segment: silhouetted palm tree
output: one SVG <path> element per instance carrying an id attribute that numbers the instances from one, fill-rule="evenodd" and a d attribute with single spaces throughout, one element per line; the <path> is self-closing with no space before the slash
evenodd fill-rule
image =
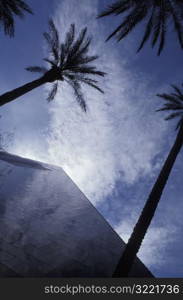
<path id="1" fill-rule="evenodd" d="M 21 17 L 21 18 L 24 17 L 24 12 L 27 12 L 32 14 L 32 10 L 30 8 L 25 2 L 26 1 L 18 0 L 0 0 L 0 23 L 3 24 L 5 34 L 12 36 L 14 35 L 14 15 Z"/>
<path id="2" fill-rule="evenodd" d="M 126 246 L 121 258 L 113 275 L 113 277 L 128 277 L 130 271 L 141 244 L 150 224 L 152 219 L 154 215 L 162 194 L 164 188 L 166 184 L 175 161 L 180 151 L 183 144 L 183 93 L 179 87 L 173 85 L 174 91 L 170 94 L 163 94 L 157 95 L 167 101 L 162 108 L 157 111 L 172 111 L 166 119 L 169 120 L 175 118 L 179 118 L 177 125 L 178 133 L 174 144 L 165 162 L 163 167 L 153 188 L 143 209 L 138 221 L 135 226 L 132 234 Z"/>
<path id="3" fill-rule="evenodd" d="M 70 25 L 70 29 L 66 35 L 65 42 L 60 44 L 58 32 L 52 20 L 50 20 L 49 23 L 50 33 L 45 32 L 44 36 L 48 44 L 50 51 L 50 57 L 43 59 L 50 64 L 50 69 L 38 66 L 33 66 L 26 68 L 28 71 L 41 73 L 44 75 L 36 80 L 35 80 L 16 89 L 6 93 L 0 96 L 0 106 L 12 101 L 30 91 L 46 83 L 55 82 L 48 96 L 47 100 L 49 101 L 53 100 L 57 92 L 59 82 L 66 81 L 71 86 L 74 91 L 76 99 L 83 110 L 86 111 L 86 104 L 81 89 L 81 85 L 85 84 L 103 93 L 97 84 L 98 82 L 90 76 L 104 76 L 105 73 L 97 70 L 95 66 L 89 64 L 97 59 L 99 56 L 89 56 L 88 53 L 91 42 L 91 37 L 86 37 L 87 31 L 87 27 L 80 31 L 79 37 L 75 40 L 75 24 Z"/>
<path id="4" fill-rule="evenodd" d="M 138 49 L 139 52 L 144 45 L 146 41 L 152 37 L 152 42 L 151 40 L 152 48 L 159 41 L 158 56 L 160 54 L 164 46 L 167 31 L 167 27 L 169 20 L 173 20 L 174 26 L 177 33 L 180 44 L 183 49 L 183 0 L 119 0 L 112 4 L 103 12 L 98 16 L 101 17 L 107 16 L 112 14 L 117 15 L 123 14 L 124 18 L 118 27 L 111 33 L 107 39 L 108 41 L 111 37 L 116 36 L 117 40 L 120 41 L 132 31 L 139 23 L 145 19 L 147 19 L 146 27 L 143 38 Z"/>

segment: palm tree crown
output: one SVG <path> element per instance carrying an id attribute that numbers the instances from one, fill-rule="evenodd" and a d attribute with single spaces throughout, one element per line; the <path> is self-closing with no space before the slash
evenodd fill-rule
<path id="1" fill-rule="evenodd" d="M 174 85 L 172 85 L 174 92 L 167 94 L 168 93 L 159 94 L 156 96 L 160 97 L 166 101 L 166 102 L 163 107 L 157 110 L 158 111 L 172 111 L 170 110 L 174 111 L 172 112 L 164 119 L 167 120 L 173 119 L 175 118 L 179 118 L 176 129 L 180 128 L 180 127 L 183 123 L 183 94 L 181 91 L 181 89 Z M 183 87 L 183 84 L 182 85 Z"/>
<path id="2" fill-rule="evenodd" d="M 111 33 L 107 39 L 108 41 L 111 37 L 116 36 L 117 40 L 120 41 L 132 31 L 141 20 L 147 19 L 146 29 L 145 30 L 144 35 L 137 51 L 140 51 L 144 45 L 146 41 L 152 37 L 152 46 L 153 48 L 159 39 L 159 43 L 158 56 L 160 54 L 164 47 L 167 30 L 167 25 L 169 20 L 173 20 L 174 26 L 178 36 L 179 42 L 183 49 L 183 0 L 119 0 L 114 3 L 110 5 L 107 9 L 100 14 L 99 17 L 107 16 L 112 14 L 116 15 L 125 14 L 124 18 L 120 25 Z"/>
<path id="3" fill-rule="evenodd" d="M 27 12 L 32 14 L 32 10 L 30 8 L 24 1 L 20 0 L 0 0 L 0 23 L 2 23 L 4 27 L 4 31 L 6 35 L 13 36 L 14 36 L 14 15 L 16 15 L 22 18 L 23 16 L 24 18 L 24 12 Z"/>
<path id="4" fill-rule="evenodd" d="M 93 75 L 104 76 L 105 73 L 97 70 L 95 66 L 88 64 L 94 61 L 99 57 L 97 56 L 92 56 L 88 55 L 89 47 L 91 42 L 91 38 L 86 36 L 87 32 L 87 28 L 84 28 L 80 33 L 76 40 L 75 24 L 71 24 L 70 29 L 66 35 L 64 43 L 60 43 L 59 36 L 58 32 L 52 20 L 50 20 L 49 25 L 50 33 L 45 32 L 44 36 L 48 44 L 50 51 L 50 57 L 43 59 L 50 64 L 51 68 L 50 69 L 44 68 L 46 67 L 32 66 L 25 69 L 32 72 L 37 72 L 42 73 L 46 77 L 48 82 L 52 82 L 56 81 L 53 86 L 48 96 L 47 100 L 49 101 L 53 100 L 57 92 L 59 82 L 65 81 L 71 86 L 74 91 L 76 99 L 83 110 L 86 111 L 86 105 L 81 89 L 81 85 L 84 84 L 88 85 L 96 89 L 102 93 L 104 93 L 97 84 L 98 82 L 90 77 Z"/>

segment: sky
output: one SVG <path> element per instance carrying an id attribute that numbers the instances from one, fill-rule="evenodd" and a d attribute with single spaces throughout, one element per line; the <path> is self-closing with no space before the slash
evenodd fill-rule
<path id="1" fill-rule="evenodd" d="M 93 37 L 90 53 L 99 55 L 97 62 L 98 69 L 108 73 L 104 79 L 100 79 L 100 85 L 105 92 L 104 96 L 89 87 L 83 87 L 88 108 L 87 114 L 83 113 L 78 105 L 70 88 L 64 84 L 60 88 L 54 101 L 48 104 L 46 100 L 47 93 L 50 88 L 49 84 L 33 91 L 11 103 L 1 107 L 0 122 L 3 146 L 9 152 L 29 158 L 61 166 L 123 239 L 127 241 L 131 233 L 151 189 L 176 136 L 174 121 L 164 122 L 165 113 L 155 112 L 161 105 L 161 101 L 155 94 L 170 91 L 170 83 L 179 85 L 182 81 L 182 51 L 179 46 L 171 26 L 168 35 L 166 47 L 159 58 L 156 54 L 156 49 L 151 49 L 148 44 L 140 53 L 135 54 L 143 28 L 143 24 L 119 44 L 114 39 L 106 43 L 105 39 L 119 23 L 120 18 L 112 17 L 96 19 L 97 14 L 112 0 L 26 0 L 34 12 L 34 16 L 29 15 L 23 20 L 16 19 L 16 25 L 15 38 L 11 39 L 0 32 L 0 63 L 1 67 L 0 80 L 0 90 L 1 94 L 37 78 L 37 74 L 32 74 L 26 71 L 25 67 L 32 65 L 44 65 L 42 59 L 49 54 L 42 33 L 48 30 L 48 19 L 52 17 L 59 31 L 60 39 L 64 40 L 65 35 L 71 23 L 75 23 L 78 32 L 83 27 L 88 26 L 88 34 Z M 163 194 L 155 216 L 139 252 L 139 257 L 157 277 L 183 277 L 183 262 L 182 258 L 183 246 L 182 234 L 183 224 L 182 213 L 183 209 L 181 180 L 183 168 L 182 163 L 182 153 L 180 153 Z"/>

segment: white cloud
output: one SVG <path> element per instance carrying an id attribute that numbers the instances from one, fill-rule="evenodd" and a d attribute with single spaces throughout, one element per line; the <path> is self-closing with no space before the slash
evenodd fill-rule
<path id="1" fill-rule="evenodd" d="M 97 1 L 83 0 L 77 3 L 77 10 L 72 10 L 76 4 L 75 0 L 63 2 L 57 9 L 55 18 L 57 26 L 60 30 L 61 39 L 68 29 L 71 21 L 76 23 L 78 29 L 87 25 L 93 33 L 94 38 L 91 47 L 93 52 L 99 54 L 101 58 L 97 62 L 99 69 L 109 72 L 103 83 L 101 79 L 101 84 L 105 91 L 105 96 L 101 95 L 90 88 L 85 89 L 87 102 L 89 110 L 86 115 L 81 111 L 74 99 L 72 91 L 66 86 L 60 90 L 55 100 L 51 105 L 50 110 L 50 127 L 51 133 L 48 140 L 49 149 L 48 162 L 62 166 L 74 181 L 89 198 L 93 203 L 102 200 L 113 190 L 115 183 L 119 178 L 128 184 L 132 184 L 142 176 L 152 176 L 154 170 L 157 166 L 152 164 L 153 159 L 161 149 L 162 145 L 161 139 L 164 134 L 166 126 L 164 121 L 154 113 L 155 108 L 154 101 L 150 98 L 155 97 L 156 91 L 149 90 L 148 82 L 139 74 L 133 74 L 133 70 L 128 70 L 125 66 L 128 55 L 126 49 L 121 56 L 117 48 L 110 44 L 105 44 L 103 31 L 105 30 L 95 18 L 97 14 Z"/>

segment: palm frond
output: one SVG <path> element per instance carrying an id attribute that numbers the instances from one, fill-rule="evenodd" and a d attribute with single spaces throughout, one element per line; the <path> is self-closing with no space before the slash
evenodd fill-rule
<path id="1" fill-rule="evenodd" d="M 95 75 L 102 76 L 102 77 L 106 75 L 106 73 L 101 71 L 96 70 L 96 67 L 95 66 L 91 66 L 87 65 L 89 66 L 85 65 L 87 66 L 83 65 L 85 66 L 75 66 L 69 67 L 69 70 L 76 73 L 86 74 Z"/>
<path id="2" fill-rule="evenodd" d="M 71 69 L 76 67 L 77 68 L 81 68 L 83 65 L 83 67 L 87 66 L 87 64 L 92 62 L 96 60 L 97 58 L 98 60 L 98 56 L 85 56 L 77 54 L 79 55 L 72 57 L 67 57 L 67 60 L 64 65 L 63 70 L 66 69 L 70 69 L 71 67 Z"/>
<path id="3" fill-rule="evenodd" d="M 0 23 L 2 23 L 4 28 L 4 33 L 10 36 L 10 37 L 14 36 L 14 30 L 15 32 L 14 23 L 14 16 L 18 16 L 18 17 L 22 18 L 24 17 L 24 13 L 27 12 L 31 14 L 33 14 L 32 10 L 31 9 L 25 2 L 26 1 L 18 0 L 10 0 L 4 1 L 6 0 L 0 0 Z"/>
<path id="4" fill-rule="evenodd" d="M 137 10 L 136 6 L 132 11 L 125 19 L 116 29 L 115 31 L 110 34 L 106 40 L 107 41 L 113 37 L 114 36 L 116 36 L 118 42 L 119 41 L 120 41 L 132 31 L 138 23 L 142 21 L 147 14 L 147 6 L 142 3 L 143 4 L 139 6 Z"/>
<path id="5" fill-rule="evenodd" d="M 157 112 L 160 111 L 165 111 L 174 110 L 172 111 L 182 110 L 182 107 L 177 105 L 172 105 L 174 104 L 170 105 L 172 104 L 166 104 L 168 105 L 163 105 L 165 106 L 161 108 L 156 110 Z"/>
<path id="6" fill-rule="evenodd" d="M 50 48 L 51 50 L 52 46 L 52 39 L 49 33 L 48 32 L 44 32 L 43 35 L 45 39 L 48 44 L 48 45 Z"/>
<path id="7" fill-rule="evenodd" d="M 58 83 L 55 83 L 49 93 L 47 99 L 48 102 L 52 101 L 55 97 L 58 89 Z"/>
<path id="8" fill-rule="evenodd" d="M 104 94 L 104 92 L 97 84 L 96 85 L 97 81 L 95 81 L 89 78 L 82 78 L 81 81 L 83 83 L 87 84 L 87 85 L 92 87 L 97 90 L 101 93 Z"/>
<path id="9" fill-rule="evenodd" d="M 19 11 L 20 14 L 20 12 L 23 13 L 21 10 L 23 10 L 31 14 L 33 14 L 33 11 L 32 10 L 26 2 L 21 0 L 17 0 L 10 3 L 15 3 L 14 13 L 17 14 L 18 14 Z M 17 9 L 18 11 L 17 13 Z"/>
<path id="10" fill-rule="evenodd" d="M 24 17 L 24 11 L 29 12 L 27 13 L 33 14 L 32 10 L 30 8 L 24 1 L 20 0 L 10 0 L 6 1 L 6 7 L 10 10 L 16 15 L 21 16 L 19 17 Z M 2 3 L 2 0 L 1 1 Z"/>
<path id="11" fill-rule="evenodd" d="M 69 52 L 67 57 L 66 66 L 71 65 L 77 65 L 81 63 L 84 63 L 84 60 L 91 59 L 91 61 L 97 59 L 97 56 L 93 56 L 93 60 L 91 56 L 87 56 L 88 50 L 89 52 L 89 47 L 91 42 L 91 38 L 87 38 L 80 46 L 80 47 L 76 52 L 74 46 Z M 89 60 L 85 62 L 89 62 Z"/>
<path id="12" fill-rule="evenodd" d="M 175 112 L 177 113 L 173 113 L 169 115 L 169 116 L 164 119 L 166 120 L 170 120 L 176 117 L 183 117 L 183 113 L 181 112 Z"/>
<path id="13" fill-rule="evenodd" d="M 48 58 L 44 58 L 43 60 L 50 64 L 52 67 L 57 66 L 56 62 L 54 62 L 56 61 Z"/>
<path id="14" fill-rule="evenodd" d="M 26 67 L 25 69 L 30 72 L 35 72 L 44 74 L 48 71 L 45 67 L 35 66 L 28 66 L 30 67 Z"/>
<path id="15" fill-rule="evenodd" d="M 164 47 L 165 41 L 166 29 L 165 24 L 165 20 L 164 20 L 161 25 L 161 29 L 160 42 L 158 50 L 158 57 L 160 55 Z"/>
<path id="16" fill-rule="evenodd" d="M 170 101 L 168 102 L 178 104 L 180 103 L 180 99 L 179 101 L 180 97 L 176 94 L 172 95 L 173 94 L 168 94 L 164 93 L 162 94 L 158 94 L 156 95 L 166 101 Z"/>
<path id="17" fill-rule="evenodd" d="M 145 18 L 148 12 L 148 10 L 147 5 L 143 5 L 143 2 L 142 5 L 139 5 L 138 9 L 136 8 L 126 17 L 124 21 L 121 25 L 122 27 L 120 31 L 119 32 L 118 31 L 116 36 L 118 41 L 122 40 L 122 39 L 130 33 L 137 25 L 140 22 Z"/>
<path id="18" fill-rule="evenodd" d="M 66 34 L 65 43 L 60 44 L 60 67 L 63 67 L 69 61 L 70 64 L 72 64 L 71 60 L 72 54 L 71 54 L 72 52 L 71 47 L 74 41 L 75 37 L 75 25 L 73 24 L 71 24 L 70 29 L 67 35 Z"/>
<path id="19" fill-rule="evenodd" d="M 59 60 L 60 51 L 59 44 L 60 44 L 58 31 L 57 30 L 52 19 L 50 19 L 49 22 L 49 34 L 48 32 L 44 32 L 43 35 L 48 45 L 51 54 L 54 59 L 55 64 L 58 64 Z"/>
<path id="20" fill-rule="evenodd" d="M 71 74 L 67 74 L 65 75 L 68 79 L 73 80 L 77 80 L 75 81 L 80 82 L 90 86 L 94 88 L 103 94 L 104 94 L 104 91 L 96 84 L 99 82 L 90 78 L 84 77 L 83 75 L 73 74 L 75 75 Z"/>
<path id="21" fill-rule="evenodd" d="M 166 101 L 167 101 L 161 108 L 156 111 L 174 111 L 168 115 L 165 119 L 166 120 L 171 120 L 175 118 L 180 118 L 179 122 L 177 124 L 176 130 L 177 129 L 182 125 L 183 121 L 183 104 L 182 100 L 183 98 L 183 94 L 180 89 L 177 86 L 173 85 L 172 86 L 175 91 L 175 93 L 167 94 L 168 93 L 158 94 L 157 96 Z"/>
<path id="22" fill-rule="evenodd" d="M 137 25 L 144 20 L 147 19 L 145 31 L 139 47 L 137 51 L 138 52 L 142 49 L 147 41 L 152 37 L 152 46 L 153 48 L 159 39 L 159 45 L 157 54 L 160 55 L 164 47 L 166 39 L 167 33 L 167 28 L 169 24 L 168 20 L 172 21 L 173 20 L 175 31 L 177 34 L 179 42 L 183 49 L 183 1 L 181 0 L 128 0 L 120 0 L 122 1 L 117 1 L 111 5 L 97 17 L 105 17 L 111 15 L 122 15 L 123 17 L 120 23 L 111 34 L 107 37 L 106 41 L 110 40 L 114 36 L 119 42 L 124 38 L 131 32 L 132 32 Z"/>
<path id="23" fill-rule="evenodd" d="M 152 42 L 151 44 L 152 48 L 154 47 L 158 40 L 160 34 L 161 28 L 161 12 L 160 10 L 156 10 L 153 24 Z"/>
<path id="24" fill-rule="evenodd" d="M 75 24 L 71 24 L 70 29 L 66 35 L 64 46 L 65 49 L 63 50 L 67 53 L 69 53 L 69 51 L 74 41 L 75 35 Z"/>
<path id="25" fill-rule="evenodd" d="M 181 97 L 181 99 L 183 95 L 180 88 L 173 84 L 171 84 L 171 87 L 175 90 L 176 94 L 174 95 Z"/>
<path id="26" fill-rule="evenodd" d="M 173 2 L 169 1 L 170 2 L 170 6 L 171 12 L 173 18 L 175 30 L 176 31 L 178 36 L 179 42 L 182 48 L 183 48 L 183 26 L 182 15 L 179 14 L 182 14 L 182 10 L 180 10 L 180 2 L 179 5 L 177 9 L 176 8 L 173 4 Z"/>
<path id="27" fill-rule="evenodd" d="M 82 29 L 77 40 L 73 43 L 72 49 L 70 49 L 70 57 L 73 57 L 74 54 L 76 56 L 79 50 L 81 50 L 81 47 L 85 39 L 87 31 L 87 27 L 83 28 L 85 29 Z"/>
<path id="28" fill-rule="evenodd" d="M 77 80 L 66 80 L 69 85 L 71 86 L 74 91 L 75 97 L 82 110 L 85 112 L 87 111 L 87 108 L 85 100 L 81 90 L 81 86 Z"/>
<path id="29" fill-rule="evenodd" d="M 160 10 L 160 14 L 159 17 L 161 25 L 160 24 L 161 28 L 160 29 L 161 33 L 159 32 L 160 37 L 160 41 L 158 51 L 158 55 L 160 55 L 164 47 L 166 35 L 167 22 L 169 14 L 169 3 L 167 2 L 161 2 L 161 5 L 159 9 Z"/>
<path id="30" fill-rule="evenodd" d="M 76 57 L 78 56 L 82 56 L 82 57 L 88 53 L 89 49 L 92 39 L 91 37 L 88 37 L 84 40 L 86 41 L 83 41 L 79 49 L 76 53 Z"/>
<path id="31" fill-rule="evenodd" d="M 58 51 L 60 42 L 59 39 L 59 35 L 54 23 L 52 19 L 50 19 L 49 22 L 50 34 L 52 38 L 53 43 L 56 49 L 57 49 Z"/>
<path id="32" fill-rule="evenodd" d="M 118 15 L 122 13 L 131 8 L 131 4 L 129 0 L 119 0 L 121 1 L 117 1 L 109 6 L 108 7 L 108 8 L 98 15 L 98 18 L 111 15 L 112 14 Z"/>
<path id="33" fill-rule="evenodd" d="M 83 57 L 82 55 L 80 56 L 79 54 L 77 58 L 76 56 L 77 64 L 80 65 L 87 64 L 96 60 L 100 57 L 97 56 L 87 56 Z"/>
<path id="34" fill-rule="evenodd" d="M 142 40 L 138 49 L 137 50 L 138 53 L 143 47 L 145 43 L 146 43 L 150 36 L 153 28 L 153 22 L 155 13 L 156 9 L 155 11 L 155 6 L 154 6 L 151 16 L 146 26 L 146 29 Z"/>

